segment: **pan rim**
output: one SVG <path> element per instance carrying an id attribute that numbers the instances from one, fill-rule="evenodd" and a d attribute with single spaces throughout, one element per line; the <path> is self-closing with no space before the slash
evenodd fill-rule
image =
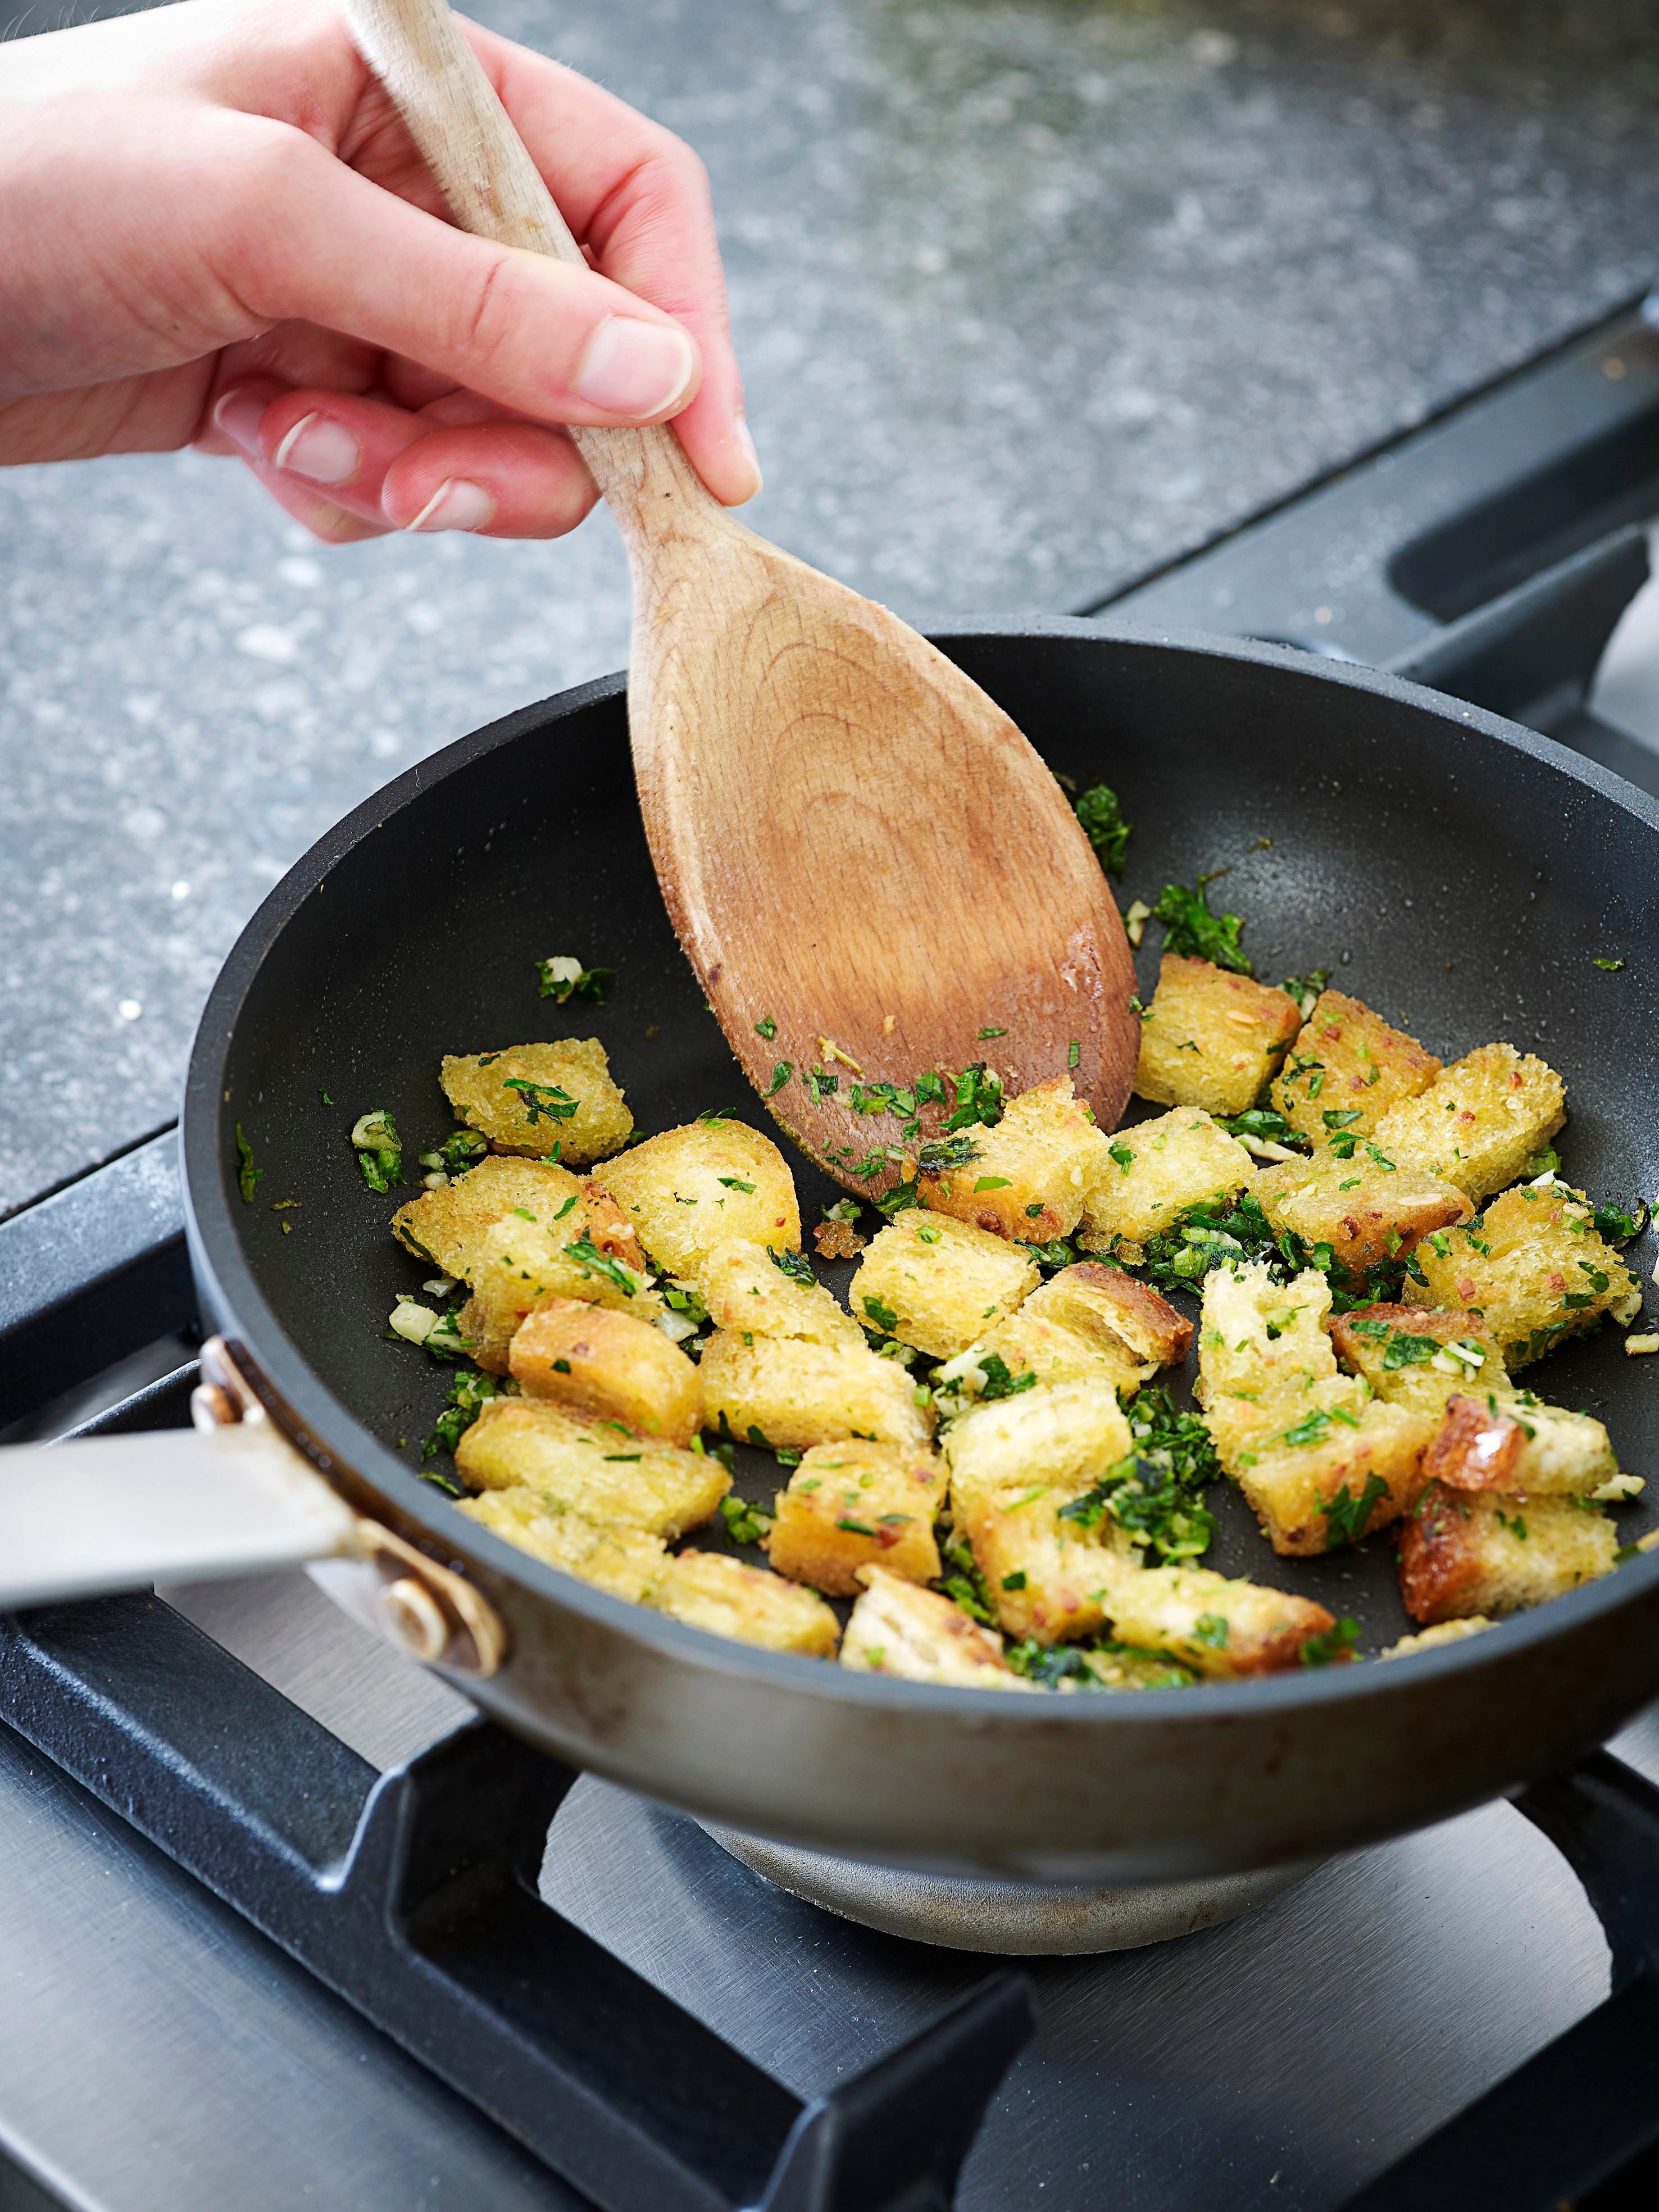
<path id="1" fill-rule="evenodd" d="M 304 1446 L 325 1475 L 337 1463 L 351 1469 L 446 1556 L 475 1556 L 505 1583 L 652 1649 L 664 1660 L 836 1702 L 970 1722 L 1016 1716 L 1064 1729 L 1206 1727 L 1234 1718 L 1410 1692 L 1465 1669 L 1494 1666 L 1639 1599 L 1659 1582 L 1659 1553 L 1649 1554 L 1543 1607 L 1500 1620 L 1491 1630 L 1418 1656 L 1411 1668 L 1339 1665 L 1230 1681 L 1198 1681 L 1176 1698 L 1152 1690 L 1027 1701 L 1002 1692 L 904 1680 L 720 1638 L 614 1597 L 535 1559 L 475 1523 L 459 1532 L 451 1503 L 406 1466 L 328 1389 L 276 1318 L 242 1250 L 218 1127 L 227 1059 L 241 1004 L 286 926 L 370 831 L 470 763 L 532 729 L 626 693 L 626 672 L 617 672 L 527 704 L 424 757 L 344 815 L 290 866 L 237 936 L 205 1002 L 188 1061 L 179 1139 L 189 1253 L 205 1300 L 316 1443 Z M 1054 617 L 944 620 L 925 632 L 947 657 L 955 641 L 1052 637 L 1109 646 L 1160 647 L 1207 658 L 1280 669 L 1392 701 L 1537 761 L 1659 833 L 1659 801 L 1586 757 L 1507 719 L 1382 671 L 1266 641 L 1116 619 Z"/>

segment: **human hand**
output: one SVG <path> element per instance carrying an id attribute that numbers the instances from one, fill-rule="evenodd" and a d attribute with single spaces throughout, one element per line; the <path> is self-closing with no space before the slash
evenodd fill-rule
<path id="1" fill-rule="evenodd" d="M 501 537 L 556 537 L 579 523 L 597 495 L 571 441 L 556 426 L 672 422 L 689 457 L 716 498 L 737 505 L 758 489 L 703 169 L 683 143 L 574 73 L 469 23 L 462 27 L 591 263 L 586 270 L 498 246 L 456 229 L 394 109 L 327 0 L 186 0 L 181 4 L 6 45 L 0 106 L 0 465 L 185 447 L 242 457 L 285 511 L 331 544 L 405 529 L 461 528 Z"/>

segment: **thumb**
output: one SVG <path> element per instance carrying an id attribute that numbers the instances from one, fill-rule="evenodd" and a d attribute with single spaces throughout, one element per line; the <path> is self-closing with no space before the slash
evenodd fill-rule
<path id="1" fill-rule="evenodd" d="M 362 178 L 303 133 L 284 130 L 274 161 L 262 164 L 258 192 L 233 196 L 225 213 L 222 276 L 261 320 L 313 322 L 423 364 L 502 406 L 544 421 L 587 426 L 660 422 L 680 411 L 696 394 L 702 360 L 690 333 L 674 318 L 596 272 L 472 236 Z"/>

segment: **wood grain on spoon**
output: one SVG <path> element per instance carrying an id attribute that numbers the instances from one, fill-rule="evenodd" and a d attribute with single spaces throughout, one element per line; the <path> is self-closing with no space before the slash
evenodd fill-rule
<path id="1" fill-rule="evenodd" d="M 988 1062 L 1012 1092 L 1068 1071 L 1105 1127 L 1117 1123 L 1139 1053 L 1133 969 L 1118 914 L 1097 861 L 1050 772 L 1007 716 L 953 665 L 893 615 L 762 540 L 712 499 L 666 428 L 571 432 L 618 521 L 629 556 L 635 601 L 629 690 L 630 732 L 646 830 L 672 920 L 745 1072 L 791 1133 L 836 1177 L 867 1196 L 896 1173 L 899 1121 L 850 1109 L 853 1081 L 911 1084 L 921 1073 Z M 501 242 L 580 263 L 584 258 L 444 0 L 346 0 L 359 46 L 387 86 L 459 222 Z"/>

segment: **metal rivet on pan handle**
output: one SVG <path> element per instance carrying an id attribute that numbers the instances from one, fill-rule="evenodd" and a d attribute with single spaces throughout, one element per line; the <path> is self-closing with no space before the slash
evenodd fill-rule
<path id="1" fill-rule="evenodd" d="M 507 1632 L 499 1613 L 465 1577 L 440 1564 L 379 1522 L 360 1517 L 356 1523 L 358 1556 L 377 1571 L 380 1585 L 374 1609 L 381 1627 L 399 1649 L 422 1663 L 438 1665 L 484 1679 L 498 1672 L 507 1652 Z M 204 1430 L 232 1424 L 263 1425 L 270 1419 L 233 1348 L 217 1335 L 203 1344 L 200 1382 L 191 1394 L 191 1415 L 196 1427 Z"/>

